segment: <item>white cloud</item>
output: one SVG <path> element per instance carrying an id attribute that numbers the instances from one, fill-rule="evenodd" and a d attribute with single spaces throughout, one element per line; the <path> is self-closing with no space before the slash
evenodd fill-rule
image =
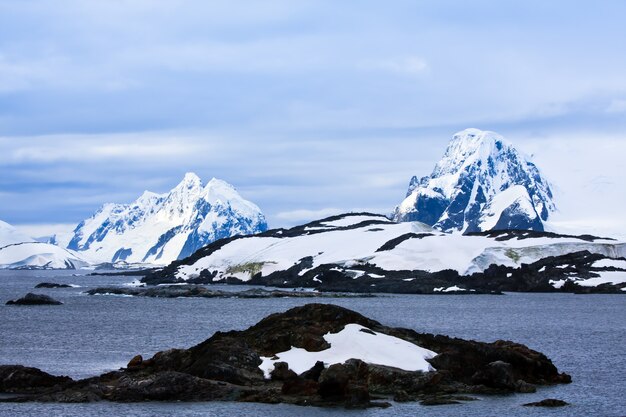
<path id="1" fill-rule="evenodd" d="M 158 133 L 146 133 L 133 134 L 87 135 L 56 135 L 14 138 L 10 137 L 0 137 L 0 151 L 5 156 L 0 164 L 31 163 L 47 163 L 94 160 L 101 162 L 112 159 L 119 160 L 141 160 L 147 158 L 159 159 L 164 158 L 171 159 L 187 157 L 195 159 L 214 151 L 217 147 L 211 143 L 211 138 L 207 135 L 203 141 L 198 137 L 191 137 L 178 134 Z"/>

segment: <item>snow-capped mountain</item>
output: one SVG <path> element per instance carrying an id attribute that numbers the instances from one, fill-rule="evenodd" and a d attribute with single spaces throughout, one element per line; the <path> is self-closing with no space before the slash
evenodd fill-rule
<path id="1" fill-rule="evenodd" d="M 17 268 L 32 269 L 75 269 L 87 265 L 82 259 L 73 252 L 48 243 L 37 242 L 36 240 L 20 232 L 12 226 L 0 220 L 0 269 L 13 269 Z"/>
<path id="2" fill-rule="evenodd" d="M 467 129 L 454 135 L 445 152 L 430 176 L 411 179 L 406 197 L 395 210 L 394 219 L 398 221 L 421 221 L 443 231 L 455 231 L 470 232 L 509 229 L 544 230 L 543 223 L 555 209 L 550 185 L 530 159 L 515 149 L 512 144 L 496 133 L 474 129 Z"/>
<path id="3" fill-rule="evenodd" d="M 244 235 L 263 231 L 267 229 L 265 217 L 256 205 L 242 198 L 233 186 L 221 180 L 213 178 L 204 187 L 200 178 L 192 173 L 188 173 L 181 182 L 168 193 L 161 194 L 145 191 L 135 202 L 128 204 L 106 204 L 92 216 L 79 224 L 68 242 L 59 242 L 70 249 L 78 252 L 92 263 L 114 262 L 165 264 L 190 255 L 203 246 L 218 239 L 238 235 Z"/>

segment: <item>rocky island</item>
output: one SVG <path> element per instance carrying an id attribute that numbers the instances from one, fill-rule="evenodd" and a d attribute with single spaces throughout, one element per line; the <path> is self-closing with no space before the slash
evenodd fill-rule
<path id="1" fill-rule="evenodd" d="M 46 295 L 41 294 L 27 293 L 24 297 L 14 300 L 10 300 L 6 302 L 6 305 L 24 305 L 28 306 L 37 305 L 62 305 L 63 303 L 50 297 Z"/>
<path id="2" fill-rule="evenodd" d="M 100 287 L 84 292 L 89 295 L 115 295 L 160 298 L 177 298 L 181 297 L 204 298 L 242 298 L 246 299 L 255 298 L 372 298 L 377 296 L 375 294 L 367 293 L 344 293 L 322 292 L 292 289 L 293 290 L 268 290 L 257 288 L 240 291 L 232 291 L 214 290 L 201 285 L 184 284 L 180 285 L 164 285 L 148 287 Z"/>
<path id="3" fill-rule="evenodd" d="M 204 342 L 188 349 L 173 349 L 157 353 L 151 358 L 134 357 L 126 368 L 78 381 L 46 374 L 36 369 L 15 365 L 0 366 L 0 389 L 6 394 L 1 401 L 87 402 L 104 400 L 118 402 L 159 401 L 233 401 L 361 408 L 389 405 L 389 401 L 421 401 L 425 404 L 453 403 L 472 399 L 466 395 L 534 392 L 537 386 L 572 382 L 570 376 L 560 372 L 546 356 L 523 345 L 508 341 L 485 343 L 422 333 L 413 330 L 389 327 L 342 307 L 323 304 L 310 304 L 269 316 L 244 331 L 218 332 Z"/>

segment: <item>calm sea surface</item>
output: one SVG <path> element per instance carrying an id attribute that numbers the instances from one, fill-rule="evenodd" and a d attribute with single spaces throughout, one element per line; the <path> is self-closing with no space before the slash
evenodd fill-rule
<path id="1" fill-rule="evenodd" d="M 484 341 L 507 339 L 526 344 L 550 357 L 559 369 L 573 375 L 573 384 L 539 389 L 538 393 L 491 397 L 480 397 L 480 401 L 459 405 L 424 407 L 417 404 L 396 404 L 385 410 L 348 411 L 341 409 L 320 409 L 290 406 L 230 403 L 50 404 L 0 404 L 0 416 L 138 416 L 316 416 L 339 415 L 370 416 L 539 416 L 626 416 L 626 295 L 508 294 L 504 296 L 426 296 L 392 295 L 371 299 L 330 299 L 321 301 L 345 306 L 388 325 Z M 124 366 L 135 354 L 150 356 L 158 351 L 174 347 L 189 347 L 206 339 L 219 330 L 244 329 L 267 315 L 306 303 L 304 299 L 164 299 L 84 295 L 82 291 L 97 286 L 130 282 L 130 277 L 86 276 L 82 273 L 53 271 L 0 271 L 0 364 L 20 364 L 37 367 L 54 374 L 64 374 L 77 378 L 91 376 Z M 3 305 L 8 300 L 23 296 L 28 292 L 44 293 L 64 302 L 63 306 L 16 307 Z M 522 407 L 523 403 L 541 400 L 545 398 L 558 398 L 570 402 L 571 406 L 553 410 Z M 75 284 L 81 288 L 33 290 L 36 284 L 44 281 Z"/>

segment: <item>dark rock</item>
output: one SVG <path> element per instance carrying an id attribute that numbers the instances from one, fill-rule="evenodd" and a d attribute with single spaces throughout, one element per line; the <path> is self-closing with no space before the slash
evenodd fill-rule
<path id="1" fill-rule="evenodd" d="M 296 376 L 288 379 L 282 384 L 281 392 L 286 395 L 307 396 L 307 397 L 314 396 L 318 393 L 319 389 L 319 384 L 313 380 L 301 378 L 301 377 Z"/>
<path id="2" fill-rule="evenodd" d="M 301 378 L 312 380 L 317 382 L 322 372 L 325 368 L 324 363 L 320 361 L 317 361 L 315 365 L 310 369 L 301 374 Z"/>
<path id="3" fill-rule="evenodd" d="M 60 284 L 56 283 L 42 282 L 44 283 L 40 283 L 35 286 L 36 289 L 43 288 L 70 288 L 73 286 L 66 284 Z"/>
<path id="4" fill-rule="evenodd" d="M 448 397 L 431 397 L 420 401 L 420 404 L 426 406 L 448 405 L 457 404 L 461 404 L 460 402 L 452 398 Z"/>
<path id="5" fill-rule="evenodd" d="M 213 290 L 203 286 L 191 284 L 187 285 L 163 286 L 145 288 L 141 287 L 130 288 L 126 287 L 101 287 L 85 291 L 90 295 L 123 295 L 147 297 L 162 298 L 194 297 L 203 298 L 303 298 L 372 298 L 377 296 L 372 294 L 340 293 L 323 293 L 311 291 L 299 291 L 267 290 L 255 288 L 242 291 L 231 291 Z"/>
<path id="6" fill-rule="evenodd" d="M 536 402 L 524 404 L 524 406 L 543 407 L 560 407 L 569 405 L 570 404 L 562 400 L 556 399 L 545 399 L 538 402 Z"/>
<path id="7" fill-rule="evenodd" d="M 297 378 L 297 374 L 295 372 L 288 368 L 288 364 L 284 362 L 278 362 L 274 364 L 274 368 L 270 373 L 272 380 L 284 381 Z"/>
<path id="8" fill-rule="evenodd" d="M 67 383 L 73 380 L 66 376 L 54 376 L 35 368 L 18 365 L 0 365 L 0 392 L 11 393 L 18 393 L 25 392 L 40 388 L 51 387 Z"/>
<path id="9" fill-rule="evenodd" d="M 202 378 L 179 372 L 166 371 L 143 377 L 133 377 L 127 374 L 121 378 L 109 398 L 114 401 L 128 402 L 133 401 L 188 401 L 192 400 L 201 401 L 229 398 L 237 399 L 239 389 L 227 384 L 222 384 Z"/>
<path id="10" fill-rule="evenodd" d="M 46 295 L 40 294 L 28 293 L 23 297 L 19 299 L 15 300 L 11 300 L 6 303 L 6 305 L 62 305 L 63 303 L 52 298 Z"/>
<path id="11" fill-rule="evenodd" d="M 349 381 L 352 376 L 348 368 L 342 364 L 333 364 L 323 371 L 320 376 L 319 383 L 319 394 L 325 399 L 335 400 L 344 398 L 346 394 Z"/>
<path id="12" fill-rule="evenodd" d="M 392 399 L 396 402 L 408 402 L 412 400 L 413 398 L 409 396 L 407 392 L 401 389 L 396 391 Z"/>
<path id="13" fill-rule="evenodd" d="M 514 380 L 513 369 L 511 364 L 501 361 L 496 361 L 490 363 L 484 368 L 475 373 L 472 377 L 472 382 L 477 385 L 484 385 L 488 387 L 507 390 L 515 390 L 516 386 L 516 381 Z"/>
<path id="14" fill-rule="evenodd" d="M 532 393 L 536 392 L 537 388 L 533 385 L 526 382 L 522 380 L 518 380 L 515 385 L 515 391 L 519 393 Z"/>
<path id="15" fill-rule="evenodd" d="M 359 360 L 352 359 L 343 364 L 336 364 L 332 365 L 321 373 L 319 380 L 319 393 L 322 398 L 327 400 L 336 401 L 344 400 L 344 405 L 348 408 L 364 408 L 369 405 L 370 399 L 368 384 L 368 365 Z"/>
<path id="16" fill-rule="evenodd" d="M 143 357 L 140 355 L 136 355 L 131 359 L 127 365 L 127 368 L 130 369 L 141 367 L 141 366 L 143 363 Z"/>

